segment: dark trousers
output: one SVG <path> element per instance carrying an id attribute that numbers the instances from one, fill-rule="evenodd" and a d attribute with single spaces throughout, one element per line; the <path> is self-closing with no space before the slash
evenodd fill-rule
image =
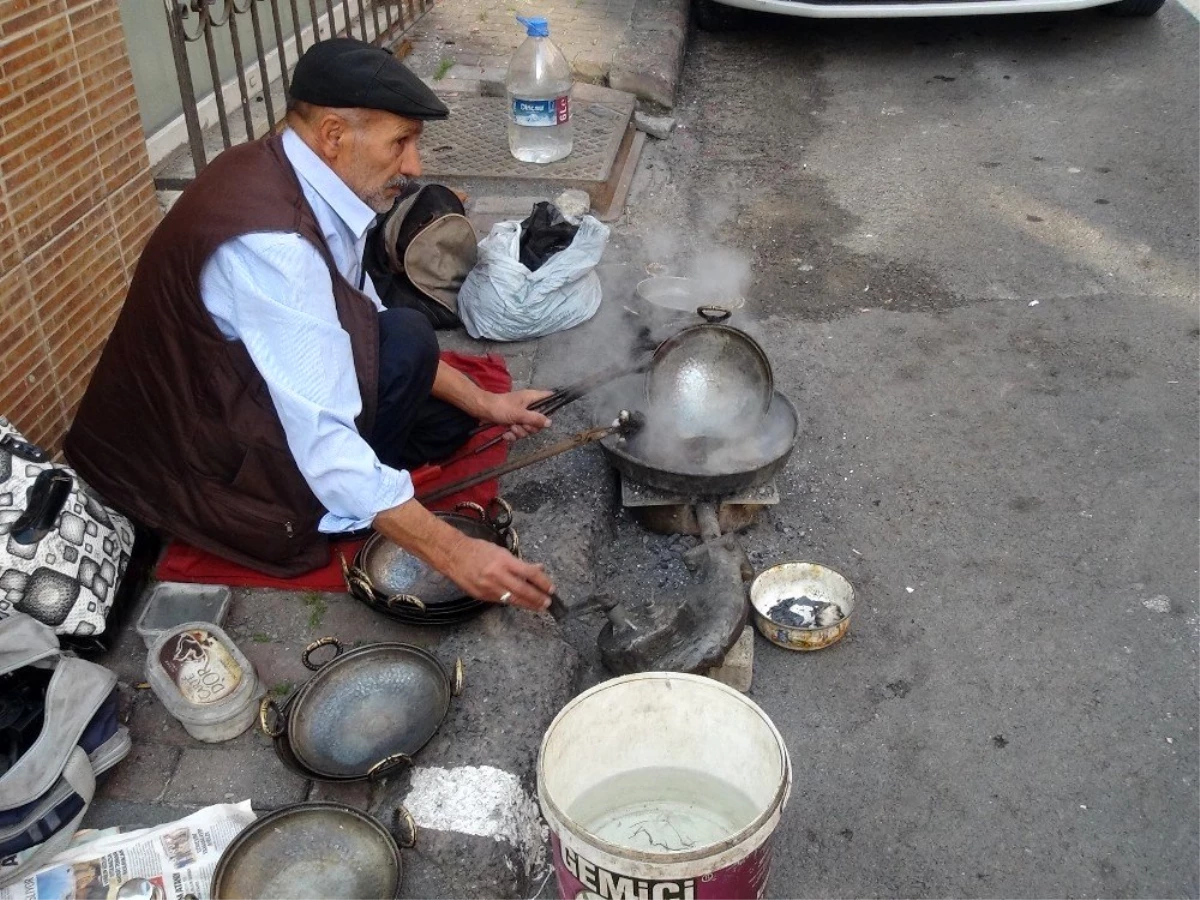
<path id="1" fill-rule="evenodd" d="M 438 365 L 439 353 L 435 332 L 426 316 L 412 308 L 392 308 L 379 315 L 380 347 L 378 402 L 375 425 L 368 441 L 383 464 L 396 468 L 411 469 L 428 462 L 444 459 L 465 443 L 477 420 L 451 405 L 430 395 Z"/>

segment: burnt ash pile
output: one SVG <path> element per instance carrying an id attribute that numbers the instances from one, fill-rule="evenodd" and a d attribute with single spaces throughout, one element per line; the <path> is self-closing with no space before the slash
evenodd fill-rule
<path id="1" fill-rule="evenodd" d="M 802 628 L 822 628 L 835 625 L 845 617 L 841 609 L 836 603 L 810 598 L 806 594 L 799 597 L 789 597 L 781 599 L 766 612 L 771 621 L 784 626 Z"/>

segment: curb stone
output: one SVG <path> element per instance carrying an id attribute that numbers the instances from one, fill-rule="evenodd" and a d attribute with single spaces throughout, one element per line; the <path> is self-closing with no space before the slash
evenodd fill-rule
<path id="1" fill-rule="evenodd" d="M 638 98 L 668 109 L 673 107 L 682 69 L 688 34 L 689 9 L 688 0 L 638 0 L 633 11 L 630 28 L 615 53 L 608 75 L 609 87 L 635 94 Z"/>

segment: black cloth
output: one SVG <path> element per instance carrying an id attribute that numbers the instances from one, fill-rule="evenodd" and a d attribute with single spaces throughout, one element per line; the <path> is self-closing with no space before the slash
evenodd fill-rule
<path id="1" fill-rule="evenodd" d="M 290 85 L 292 99 L 327 107 L 344 108 L 365 108 L 383 110 L 407 118 L 421 120 L 445 119 L 450 111 L 427 85 L 386 49 L 352 38 L 341 37 L 317 42 L 308 48 L 296 63 Z"/>
<path id="2" fill-rule="evenodd" d="M 552 202 L 542 201 L 534 205 L 531 215 L 521 223 L 521 235 L 519 243 L 519 259 L 531 272 L 535 271 L 553 255 L 570 246 L 579 226 L 569 222 Z"/>
<path id="3" fill-rule="evenodd" d="M 463 411 L 430 395 L 438 365 L 439 355 L 437 339 L 429 321 L 419 310 L 404 308 L 386 310 L 379 315 L 380 340 L 378 402 L 375 427 L 367 441 L 383 464 L 396 468 L 413 469 L 428 462 L 444 459 L 464 444 L 478 422 Z"/>

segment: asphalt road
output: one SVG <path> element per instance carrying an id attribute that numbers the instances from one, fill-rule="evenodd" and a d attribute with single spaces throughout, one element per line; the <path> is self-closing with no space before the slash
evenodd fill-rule
<path id="1" fill-rule="evenodd" d="M 1096 14 L 872 23 L 763 19 L 737 35 L 692 35 L 678 109 L 679 131 L 645 157 L 621 241 L 679 273 L 698 252 L 708 278 L 727 277 L 749 297 L 749 323 L 772 355 L 777 384 L 803 411 L 804 435 L 780 483 L 782 502 L 744 538 L 758 565 L 805 558 L 833 566 L 855 583 L 859 604 L 848 638 L 833 649 L 801 656 L 759 643 L 753 693 L 787 737 L 797 775 L 791 803 L 777 841 L 770 895 L 955 897 L 1198 896 L 1198 589 L 1197 46 L 1197 21 L 1173 0 L 1154 20 L 1119 20 Z M 626 521 L 613 545 L 634 554 L 645 539 Z"/>

